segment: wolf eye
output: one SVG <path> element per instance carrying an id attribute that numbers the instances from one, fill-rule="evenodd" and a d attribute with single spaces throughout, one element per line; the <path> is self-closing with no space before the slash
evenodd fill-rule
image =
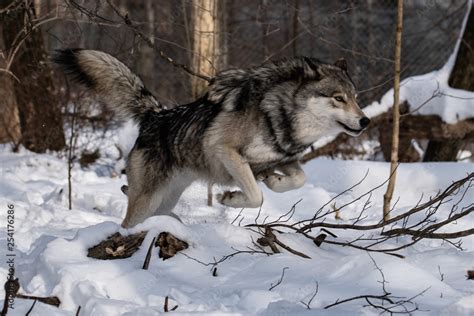
<path id="1" fill-rule="evenodd" d="M 341 96 L 337 96 L 333 98 L 335 99 L 335 100 L 339 102 L 345 102 L 343 98 Z"/>

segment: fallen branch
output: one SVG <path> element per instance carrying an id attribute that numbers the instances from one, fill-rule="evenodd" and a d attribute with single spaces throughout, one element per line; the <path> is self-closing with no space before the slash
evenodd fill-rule
<path id="1" fill-rule="evenodd" d="M 20 287 L 19 281 L 18 278 L 13 279 L 13 277 L 7 280 L 4 285 L 5 296 L 4 297 L 4 304 L 2 309 L 1 316 L 7 315 L 8 310 L 9 306 L 9 300 L 12 298 L 16 297 L 18 291 Z M 14 275 L 14 273 L 11 274 Z"/>
<path id="2" fill-rule="evenodd" d="M 461 208 L 458 206 L 474 185 L 474 173 L 470 173 L 465 177 L 452 183 L 443 191 L 421 204 L 423 195 L 416 205 L 404 213 L 394 216 L 388 220 L 366 225 L 358 223 L 365 218 L 363 214 L 370 204 L 371 194 L 375 188 L 338 207 L 338 211 L 367 196 L 367 198 L 358 216 L 352 220 L 352 223 L 329 223 L 325 221 L 328 215 L 334 213 L 334 209 L 324 210 L 324 206 L 330 205 L 334 198 L 320 208 L 312 218 L 288 224 L 288 219 L 260 223 L 248 224 L 247 228 L 251 229 L 256 227 L 258 231 L 254 231 L 264 236 L 258 240 L 260 245 L 265 246 L 275 245 L 281 247 L 294 254 L 306 258 L 307 256 L 283 244 L 272 231 L 278 228 L 288 230 L 280 233 L 293 233 L 300 234 L 309 239 L 319 247 L 324 243 L 353 248 L 370 252 L 377 252 L 403 258 L 404 256 L 396 252 L 413 245 L 424 239 L 437 239 L 445 241 L 461 250 L 461 241 L 455 242 L 449 240 L 474 235 L 474 228 L 455 232 L 435 232 L 438 230 L 473 213 L 474 208 L 472 204 Z M 352 240 L 333 240 L 338 237 L 327 229 L 353 230 L 363 232 L 360 236 Z M 446 219 L 436 221 L 432 218 L 439 208 L 455 198 L 458 200 L 451 206 Z M 422 212 L 426 215 L 419 220 L 415 221 L 408 221 L 412 216 Z M 320 228 L 325 232 L 315 236 L 311 233 L 314 228 Z M 386 242 L 395 239 L 400 244 L 396 246 Z M 398 239 L 403 236 L 411 236 L 411 242 L 404 239 Z M 344 192 L 350 191 L 364 180 L 362 180 Z M 398 224 L 402 227 L 393 227 Z"/>
<path id="3" fill-rule="evenodd" d="M 274 245 L 276 244 L 291 253 L 296 255 L 307 259 L 311 259 L 310 257 L 305 254 L 294 249 L 286 245 L 277 238 L 270 227 L 269 226 L 265 226 L 265 231 L 264 236 L 258 239 L 257 241 L 261 246 L 266 247 L 264 246 L 269 246 L 273 252 L 274 253 L 280 253 L 279 249 Z"/>
<path id="4" fill-rule="evenodd" d="M 154 243 L 155 243 L 156 238 L 155 236 L 150 244 L 149 248 L 147 252 L 146 256 L 142 269 L 146 270 L 148 269 L 151 257 L 151 255 Z"/>
<path id="5" fill-rule="evenodd" d="M 155 247 L 160 246 L 159 257 L 164 260 L 168 259 L 174 256 L 178 252 L 188 248 L 188 243 L 177 238 L 170 233 L 166 232 L 163 232 L 159 234 L 157 239 L 155 243 Z"/>
<path id="6" fill-rule="evenodd" d="M 394 229 L 386 232 L 382 232 L 382 235 L 410 235 L 414 237 L 420 238 L 435 239 L 455 239 L 465 237 L 474 234 L 474 229 L 469 229 L 452 233 L 433 233 L 424 231 L 404 229 L 403 227 L 399 229 Z M 468 208 L 469 213 L 473 211 L 474 207 Z"/>
<path id="7" fill-rule="evenodd" d="M 40 297 L 28 295 L 26 295 L 18 293 L 16 296 L 18 298 L 26 299 L 31 300 L 36 300 L 43 303 L 54 306 L 59 307 L 60 303 L 61 303 L 58 297 L 54 296 L 50 297 Z"/>
<path id="8" fill-rule="evenodd" d="M 264 247 L 269 246 L 273 253 L 280 253 L 279 249 L 275 246 L 275 242 L 276 238 L 272 231 L 270 227 L 266 226 L 268 227 L 265 227 L 265 232 L 264 236 L 258 239 L 257 238 L 257 243 L 262 246 Z"/>
<path id="9" fill-rule="evenodd" d="M 470 280 L 474 280 L 474 270 L 468 270 L 467 273 L 467 279 Z"/>
<path id="10" fill-rule="evenodd" d="M 165 314 L 167 312 L 176 310 L 178 307 L 178 305 L 175 305 L 170 311 L 168 307 L 168 303 L 169 299 L 167 295 L 165 298 L 164 305 L 164 310 Z"/>
<path id="11" fill-rule="evenodd" d="M 9 304 L 9 298 L 18 298 L 23 299 L 34 300 L 34 302 L 26 314 L 27 316 L 32 311 L 37 301 L 50 305 L 54 306 L 59 307 L 60 303 L 61 303 L 58 297 L 54 296 L 48 297 L 41 297 L 29 295 L 18 293 L 20 286 L 19 279 L 17 278 L 15 279 L 8 279 L 4 286 L 5 292 L 5 296 L 4 305 L 2 311 L 0 315 L 3 316 L 7 315 Z"/>
<path id="12" fill-rule="evenodd" d="M 138 233 L 125 236 L 122 235 L 118 232 L 110 236 L 105 240 L 94 246 L 88 249 L 88 257 L 105 260 L 122 259 L 130 257 L 139 249 L 147 233 L 146 230 Z M 161 232 L 158 237 L 153 239 L 153 242 L 148 250 L 143 267 L 143 269 L 147 269 L 149 264 L 152 245 L 156 247 L 160 247 L 159 256 L 164 260 L 173 257 L 178 252 L 188 248 L 188 243 L 177 238 L 170 233 L 166 232 Z"/>
<path id="13" fill-rule="evenodd" d="M 130 257 L 138 250 L 142 243 L 145 237 L 147 232 L 142 232 L 126 236 L 122 236 L 119 232 L 117 232 L 95 246 L 88 249 L 88 257 L 105 260 L 116 259 L 121 259 Z"/>
<path id="14" fill-rule="evenodd" d="M 342 300 L 335 300 L 337 301 L 324 307 L 324 309 L 328 309 L 335 306 L 351 301 L 355 300 L 364 299 L 376 299 L 384 301 L 386 301 L 391 304 L 395 304 L 389 296 L 390 293 L 385 294 L 381 295 L 362 295 L 349 298 Z"/>

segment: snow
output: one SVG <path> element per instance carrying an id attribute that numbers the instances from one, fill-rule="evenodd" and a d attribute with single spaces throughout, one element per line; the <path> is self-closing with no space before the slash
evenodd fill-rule
<path id="1" fill-rule="evenodd" d="M 62 303 L 59 309 L 37 302 L 32 315 L 74 315 L 79 305 L 82 315 L 155 315 L 162 312 L 165 296 L 170 297 L 169 307 L 179 306 L 173 313 L 194 314 L 273 315 L 277 314 L 310 315 L 315 313 L 331 315 L 378 314 L 377 310 L 365 307 L 365 301 L 354 301 L 326 310 L 322 308 L 336 300 L 363 294 L 382 295 L 381 275 L 366 252 L 323 243 L 320 249 L 302 236 L 280 235 L 281 241 L 313 258 L 305 259 L 286 252 L 269 256 L 262 254 L 238 254 L 217 265 L 217 277 L 212 276 L 210 263 L 238 250 L 247 250 L 258 235 L 242 226 L 254 222 L 259 210 L 247 208 L 235 222 L 240 210 L 217 205 L 206 207 L 206 185 L 195 183 L 185 193 L 175 209 L 183 222 L 164 216 L 153 217 L 129 231 L 119 227 L 126 210 L 126 198 L 119 189 L 126 181 L 125 176 L 111 176 L 95 165 L 83 170 L 76 164 L 73 170 L 73 210 L 68 209 L 66 160 L 50 154 L 34 154 L 22 149 L 19 153 L 11 153 L 8 146 L 0 146 L 0 205 L 15 204 L 16 273 L 20 280 L 22 293 L 40 296 L 57 295 Z M 376 253 L 370 254 L 385 275 L 387 289 L 395 296 L 411 297 L 427 289 L 423 295 L 414 299 L 421 309 L 433 314 L 473 315 L 474 311 L 474 283 L 465 279 L 466 271 L 474 268 L 474 237 L 464 238 L 464 251 L 459 251 L 448 244 L 434 240 L 424 241 L 400 252 L 406 259 Z M 275 193 L 263 188 L 265 199 L 259 218 L 275 219 L 285 213 L 298 201 L 293 222 L 311 217 L 317 209 L 337 194 L 367 176 L 360 186 L 337 199 L 337 205 L 341 205 L 383 182 L 389 172 L 389 164 L 380 162 L 332 160 L 321 158 L 304 165 L 308 180 L 304 188 L 284 193 Z M 400 197 L 396 212 L 401 212 L 416 204 L 423 193 L 425 200 L 457 179 L 474 170 L 474 163 L 414 163 L 399 165 L 395 198 Z M 106 261 L 87 258 L 87 249 L 117 231 L 127 234 L 149 229 L 142 248 L 130 258 Z M 149 270 L 140 269 L 153 236 L 164 230 L 188 242 L 190 247 L 172 258 L 162 262 L 154 248 Z M 372 204 L 363 223 L 377 223 L 380 219 L 384 185 L 373 193 Z M 360 200 L 342 211 L 343 223 L 355 217 L 366 200 Z M 15 307 L 8 315 L 24 315 L 33 302 L 16 298 Z M 447 230 L 460 230 L 474 227 L 472 214 Z M 319 290 L 308 311 L 301 301 L 309 302 L 318 282 Z M 442 206 L 439 216 L 446 215 L 454 200 Z M 340 231 L 340 238 L 355 238 L 356 233 Z M 113 133 L 110 142 L 125 138 L 121 146 L 127 146 L 126 138 Z M 0 264 L 0 276 L 6 280 L 7 266 Z M 6 245 L 7 233 L 3 229 L 0 234 L 1 244 Z M 285 275 L 281 284 L 269 291 L 270 287 L 278 282 L 285 267 Z M 473 194 L 466 196 L 463 205 L 474 203 Z M 5 210 L 1 218 L 1 227 L 6 227 Z M 0 256 L 6 257 L 6 246 L 0 248 Z M 115 162 L 110 156 L 100 164 Z"/>
<path id="2" fill-rule="evenodd" d="M 402 81 L 400 85 L 400 97 L 401 103 L 407 101 L 409 106 L 409 110 L 414 115 L 438 115 L 445 122 L 451 124 L 474 117 L 474 92 L 452 88 L 448 84 L 449 76 L 454 63 L 454 59 L 452 55 L 446 65 L 441 69 L 423 75 L 410 77 Z M 391 107 L 393 103 L 393 89 L 391 89 L 381 98 L 380 102 L 375 102 L 363 109 L 364 113 L 370 118 L 375 117 L 388 111 Z"/>
<path id="3" fill-rule="evenodd" d="M 463 33 L 467 23 L 467 19 L 472 6 L 472 1 L 468 1 L 468 7 L 458 39 L 452 54 L 451 54 L 446 63 L 441 69 L 425 74 L 409 77 L 403 80 L 400 84 L 400 104 L 406 101 L 409 106 L 409 112 L 413 115 L 438 115 L 445 123 L 452 124 L 474 117 L 474 92 L 459 89 L 451 88 L 448 83 L 451 72 L 453 69 L 462 38 Z M 367 117 L 373 118 L 390 110 L 393 104 L 393 95 L 394 91 L 392 88 L 385 93 L 379 101 L 375 101 L 371 104 L 364 107 L 363 110 Z M 328 144 L 334 140 L 337 135 L 323 137 L 313 144 L 314 149 L 320 148 Z"/>
<path id="4" fill-rule="evenodd" d="M 111 130 L 99 136 L 104 144 L 100 147 L 102 157 L 95 164 L 82 169 L 76 164 L 73 170 L 73 210 L 68 208 L 67 160 L 50 154 L 34 154 L 23 149 L 18 153 L 11 153 L 9 146 L 0 145 L 0 204 L 4 209 L 1 218 L 2 228 L 7 226 L 6 205 L 13 203 L 15 207 L 15 229 L 16 275 L 20 280 L 22 293 L 39 296 L 58 296 L 61 301 L 59 308 L 37 302 L 31 315 L 74 315 L 81 305 L 81 315 L 155 315 L 163 312 L 165 298 L 169 296 L 169 307 L 178 306 L 174 314 L 293 315 L 351 315 L 355 314 L 376 315 L 380 311 L 364 306 L 366 301 L 354 301 L 329 309 L 323 307 L 338 300 L 364 294 L 383 295 L 380 272 L 373 262 L 383 271 L 387 290 L 395 296 L 411 297 L 427 290 L 413 300 L 427 314 L 474 315 L 474 282 L 466 280 L 466 271 L 474 269 L 474 235 L 463 239 L 464 252 L 438 240 L 425 240 L 399 252 L 405 259 L 378 253 L 369 254 L 360 250 L 324 243 L 319 248 L 302 236 L 293 234 L 279 235 L 280 241 L 312 258 L 304 259 L 284 251 L 273 255 L 240 253 L 218 264 L 216 277 L 211 274 L 212 263 L 238 250 L 248 250 L 259 236 L 243 226 L 257 220 L 275 220 L 294 206 L 296 210 L 291 222 L 311 218 L 315 211 L 341 192 L 366 177 L 360 185 L 336 199 L 336 206 L 346 203 L 384 182 L 389 172 L 389 164 L 383 162 L 330 160 L 325 158 L 316 159 L 304 166 L 308 181 L 301 189 L 279 194 L 262 187 L 265 199 L 261 209 L 238 210 L 218 205 L 206 207 L 207 186 L 196 182 L 184 193 L 175 210 L 183 222 L 164 216 L 155 216 L 128 230 L 121 228 L 120 224 L 125 214 L 127 202 L 120 189 L 127 179 L 119 172 L 124 166 L 124 159 L 119 159 L 130 150 L 137 135 L 137 127 L 128 121 L 119 131 Z M 444 67 L 430 73 L 405 79 L 401 82 L 400 99 L 408 102 L 415 115 L 439 115 L 447 124 L 474 117 L 474 93 L 450 88 L 448 82 L 460 41 Z M 421 195 L 425 201 L 454 181 L 474 171 L 474 163 L 414 163 L 399 165 L 394 199 L 398 200 L 395 214 L 403 212 L 418 203 Z M 87 250 L 117 231 L 124 235 L 143 231 L 149 231 L 139 251 L 127 259 L 105 261 L 87 258 Z M 148 247 L 154 236 L 164 230 L 189 243 L 189 248 L 164 262 L 159 257 L 155 248 L 148 271 L 141 269 Z M 380 220 L 385 184 L 372 193 L 372 204 L 361 224 L 374 224 Z M 363 108 L 367 116 L 374 117 L 388 110 L 392 106 L 393 90 L 389 90 L 380 101 Z M 351 219 L 357 217 L 365 202 L 363 198 L 342 210 L 342 223 L 349 223 Z M 98 133 L 92 130 L 81 135 L 77 145 L 84 148 L 97 143 Z M 8 315 L 25 315 L 33 301 L 16 299 L 14 308 Z M 446 228 L 446 232 L 474 227 L 474 219 L 471 215 Z M 359 236 L 357 232 L 338 231 L 339 239 L 350 240 Z M 441 206 L 438 217 L 446 216 L 456 199 Z M 474 195 L 468 193 L 460 206 L 474 204 Z M 9 267 L 3 263 L 0 267 L 0 277 L 6 280 Z M 1 244 L 6 245 L 8 236 L 5 229 L 0 232 Z M 314 147 L 321 147 L 335 137 L 329 137 L 320 140 Z M 318 291 L 308 310 L 303 303 L 308 303 L 317 287 Z M 5 245 L 0 250 L 0 255 L 7 259 L 7 249 Z M 280 279 L 284 269 L 285 273 L 282 283 L 272 288 Z"/>
<path id="5" fill-rule="evenodd" d="M 444 122 L 451 124 L 470 118 L 474 117 L 474 92 L 452 88 L 448 86 L 449 77 L 454 66 L 455 62 L 469 14 L 472 4 L 469 0 L 467 12 L 464 19 L 462 28 L 453 52 L 446 63 L 441 69 L 422 75 L 407 78 L 400 83 L 400 103 L 407 101 L 410 107 L 409 110 L 413 115 L 437 115 L 441 117 Z M 393 103 L 393 89 L 390 89 L 381 99 L 379 102 L 375 102 L 363 109 L 369 119 L 388 111 L 391 107 Z"/>

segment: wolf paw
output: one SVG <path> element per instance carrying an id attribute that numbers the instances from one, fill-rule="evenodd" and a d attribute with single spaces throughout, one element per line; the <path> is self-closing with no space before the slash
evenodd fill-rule
<path id="1" fill-rule="evenodd" d="M 254 198 L 249 199 L 243 192 L 239 191 L 226 191 L 216 195 L 217 200 L 222 204 L 226 206 L 237 208 L 254 208 L 258 207 L 262 204 L 263 198 L 260 191 L 257 193 Z"/>
<path id="2" fill-rule="evenodd" d="M 274 174 L 266 177 L 263 181 L 267 187 L 276 192 L 284 192 L 288 190 L 288 184 L 287 186 L 284 180 L 285 176 L 280 175 L 276 174 Z"/>
<path id="3" fill-rule="evenodd" d="M 238 195 L 238 193 L 242 194 L 242 192 L 236 191 L 225 191 L 222 193 L 216 194 L 216 197 L 219 203 L 220 203 L 227 206 L 235 207 L 236 198 Z"/>

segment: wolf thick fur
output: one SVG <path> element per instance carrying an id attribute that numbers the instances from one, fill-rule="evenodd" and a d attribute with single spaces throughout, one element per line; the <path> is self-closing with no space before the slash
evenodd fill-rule
<path id="1" fill-rule="evenodd" d="M 152 215 L 170 215 L 183 191 L 196 179 L 224 185 L 236 185 L 242 190 L 217 194 L 218 202 L 231 207 L 259 207 L 263 201 L 262 193 L 257 184 L 256 178 L 261 179 L 273 191 L 282 192 L 301 187 L 305 181 L 305 175 L 298 162 L 305 150 L 321 137 L 343 131 L 356 137 L 370 123 L 357 104 L 355 87 L 348 74 L 345 62 L 340 60 L 334 65 L 323 63 L 315 59 L 303 57 L 279 61 L 248 69 L 234 69 L 223 71 L 213 79 L 204 95 L 193 103 L 165 110 L 144 86 L 141 80 L 122 63 L 108 54 L 97 51 L 77 49 L 58 51 L 52 59 L 75 79 L 96 91 L 112 109 L 116 109 L 123 118 L 132 118 L 139 124 L 139 135 L 128 159 L 127 169 L 129 209 L 121 226 L 132 227 Z"/>

